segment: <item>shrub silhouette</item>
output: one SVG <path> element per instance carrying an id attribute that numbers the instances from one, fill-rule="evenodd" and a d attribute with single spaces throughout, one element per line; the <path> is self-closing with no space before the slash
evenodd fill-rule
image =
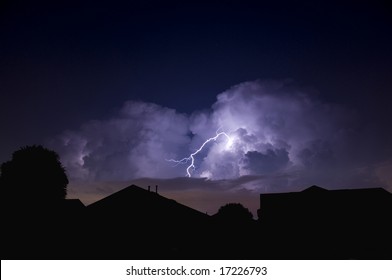
<path id="1" fill-rule="evenodd" d="M 252 213 L 240 203 L 228 203 L 220 208 L 215 216 L 221 220 L 227 222 L 236 222 L 234 223 L 252 221 L 253 217 Z"/>
<path id="2" fill-rule="evenodd" d="M 41 146 L 26 146 L 14 152 L 11 160 L 6 162 L 1 165 L 1 172 L 0 179 L 2 198 L 6 201 L 12 201 L 17 200 L 26 202 L 27 201 L 37 200 L 51 202 L 56 200 L 65 199 L 67 191 L 68 178 L 56 152 L 47 149 Z"/>

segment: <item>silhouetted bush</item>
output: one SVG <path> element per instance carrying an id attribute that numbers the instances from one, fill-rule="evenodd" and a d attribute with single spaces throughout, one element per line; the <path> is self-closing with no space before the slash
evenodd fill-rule
<path id="1" fill-rule="evenodd" d="M 56 152 L 47 149 L 41 146 L 26 146 L 13 153 L 12 159 L 6 162 L 1 165 L 1 173 L 0 177 L 1 191 L 3 201 L 12 201 L 16 200 L 21 201 L 31 201 L 33 200 L 48 201 L 48 202 L 61 199 L 65 199 L 67 191 L 68 178 Z"/>
<path id="2" fill-rule="evenodd" d="M 220 208 L 215 216 L 219 219 L 223 221 L 230 222 L 243 222 L 252 221 L 253 217 L 252 213 L 240 203 L 228 203 Z"/>

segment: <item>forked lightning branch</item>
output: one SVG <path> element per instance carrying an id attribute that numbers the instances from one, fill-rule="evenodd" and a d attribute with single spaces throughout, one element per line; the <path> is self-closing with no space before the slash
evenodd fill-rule
<path id="1" fill-rule="evenodd" d="M 217 132 L 216 131 L 216 136 L 210 138 L 204 141 L 204 143 L 194 152 L 189 155 L 189 157 L 184 158 L 180 160 L 170 159 L 166 161 L 177 163 L 175 164 L 185 164 L 190 162 L 186 170 L 188 178 L 189 177 L 191 177 L 191 170 L 195 170 L 195 156 L 202 151 L 207 144 L 212 141 L 216 141 L 220 136 L 223 136 L 227 138 L 228 144 L 229 145 L 231 144 L 232 140 L 228 134 L 224 132 L 219 132 L 218 134 L 219 128 Z"/>

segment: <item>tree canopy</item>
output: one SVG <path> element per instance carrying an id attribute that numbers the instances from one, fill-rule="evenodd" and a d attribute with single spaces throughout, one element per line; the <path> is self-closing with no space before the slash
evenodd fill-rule
<path id="1" fill-rule="evenodd" d="M 65 199 L 67 192 L 68 179 L 65 170 L 60 161 L 57 153 L 51 150 L 47 149 L 40 145 L 36 146 L 25 146 L 14 152 L 10 161 L 4 162 L 1 166 L 0 182 L 2 195 L 4 199 L 32 200 L 51 201 L 61 199 Z"/>
<path id="2" fill-rule="evenodd" d="M 215 216 L 224 221 L 231 222 L 243 222 L 250 221 L 254 218 L 253 217 L 252 213 L 240 203 L 229 203 L 219 208 L 217 215 Z"/>

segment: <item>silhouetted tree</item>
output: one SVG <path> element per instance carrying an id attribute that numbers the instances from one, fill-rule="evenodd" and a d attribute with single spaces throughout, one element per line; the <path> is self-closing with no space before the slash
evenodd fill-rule
<path id="1" fill-rule="evenodd" d="M 243 222 L 252 221 L 253 217 L 252 213 L 240 203 L 228 203 L 220 208 L 215 216 L 221 220 L 223 221 L 232 222 Z"/>
<path id="2" fill-rule="evenodd" d="M 2 197 L 3 201 L 24 200 L 22 201 L 36 200 L 52 202 L 56 200 L 65 199 L 66 195 L 68 180 L 65 170 L 59 159 L 59 155 L 55 152 L 47 149 L 41 146 L 26 146 L 14 152 L 11 160 L 2 164 L 1 169 L 0 182 Z"/>
<path id="3" fill-rule="evenodd" d="M 252 213 L 240 203 L 228 203 L 220 208 L 216 214 L 213 217 L 215 221 L 214 225 L 213 236 L 215 237 L 213 245 L 221 258 L 245 258 L 254 248 L 253 244 L 255 239 L 255 223 L 252 218 Z"/>

